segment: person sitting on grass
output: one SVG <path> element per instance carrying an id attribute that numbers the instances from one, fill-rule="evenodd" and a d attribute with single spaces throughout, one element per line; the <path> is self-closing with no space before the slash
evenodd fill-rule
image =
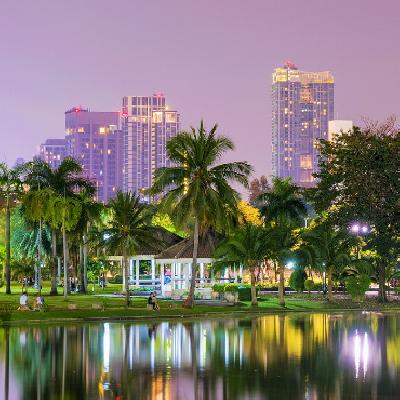
<path id="1" fill-rule="evenodd" d="M 155 291 L 154 291 L 151 296 L 151 301 L 153 306 L 153 310 L 159 310 L 159 306 L 157 302 L 156 293 Z"/>
<path id="2" fill-rule="evenodd" d="M 34 303 L 33 308 L 35 311 L 39 311 L 43 310 L 44 306 L 44 299 L 41 294 L 37 293 Z"/>
<path id="3" fill-rule="evenodd" d="M 18 310 L 25 311 L 29 310 L 28 299 L 28 294 L 25 290 L 20 297 L 20 305 L 18 309 Z"/>

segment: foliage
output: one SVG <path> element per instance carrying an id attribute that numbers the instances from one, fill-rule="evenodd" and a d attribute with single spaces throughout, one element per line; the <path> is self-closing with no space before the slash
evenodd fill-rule
<path id="1" fill-rule="evenodd" d="M 259 196 L 258 201 L 261 206 L 261 211 L 267 221 L 279 225 L 289 225 L 294 227 L 298 227 L 304 225 L 304 220 L 307 215 L 307 208 L 305 202 L 300 193 L 299 188 L 292 184 L 291 178 L 282 179 L 278 178 L 274 178 L 272 182 L 272 187 L 270 191 L 265 192 Z"/>
<path id="2" fill-rule="evenodd" d="M 250 301 L 252 300 L 251 296 L 251 285 L 239 285 L 238 288 L 238 297 L 239 301 Z"/>
<path id="3" fill-rule="evenodd" d="M 370 124 L 364 129 L 355 128 L 352 132 L 335 136 L 333 141 L 321 141 L 321 161 L 317 187 L 311 194 L 317 211 L 330 209 L 331 216 L 339 226 L 347 226 L 354 221 L 365 221 L 372 228 L 368 238 L 368 247 L 377 251 L 379 258 L 377 264 L 381 300 L 385 302 L 385 283 L 400 253 L 400 181 L 397 174 L 400 169 L 400 133 L 395 125 L 394 120 L 389 120 L 381 124 L 376 123 Z"/>
<path id="4" fill-rule="evenodd" d="M 125 278 L 126 305 L 129 306 L 130 302 L 129 297 L 128 266 L 128 256 L 136 254 L 139 249 L 143 246 L 150 249 L 157 245 L 154 234 L 154 229 L 151 225 L 152 214 L 151 209 L 148 205 L 141 203 L 139 198 L 136 194 L 118 192 L 115 198 L 110 201 L 109 205 L 111 214 L 110 218 L 109 225 L 102 233 L 101 237 L 104 238 L 104 245 L 106 249 L 116 255 L 123 256 L 123 267 Z"/>
<path id="5" fill-rule="evenodd" d="M 310 291 L 314 289 L 315 285 L 313 280 L 311 279 L 307 279 L 306 281 L 305 279 L 304 285 L 304 289 L 308 291 Z"/>
<path id="6" fill-rule="evenodd" d="M 256 284 L 255 272 L 257 268 L 270 253 L 269 233 L 270 232 L 263 227 L 250 223 L 246 223 L 246 224 L 239 226 L 226 240 L 222 242 L 216 250 L 214 256 L 217 258 L 216 267 L 225 265 L 229 263 L 237 262 L 242 264 L 245 268 L 249 269 L 251 276 L 251 281 L 253 297 L 252 298 L 253 305 L 257 304 L 255 284 Z"/>
<path id="7" fill-rule="evenodd" d="M 289 281 L 289 286 L 294 289 L 298 292 L 302 292 L 304 290 L 305 286 L 305 282 L 307 278 L 307 274 L 305 273 L 304 269 L 297 267 L 298 268 L 294 269 L 290 276 Z"/>
<path id="8" fill-rule="evenodd" d="M 349 277 L 345 279 L 346 284 L 346 288 L 348 292 L 351 296 L 353 300 L 359 298 L 363 297 L 368 289 L 371 283 L 371 280 L 369 276 L 365 274 L 360 274 L 362 275 L 349 276 Z"/>
<path id="9" fill-rule="evenodd" d="M 224 288 L 225 284 L 214 284 L 212 288 L 213 291 L 216 292 L 220 293 L 224 292 Z"/>
<path id="10" fill-rule="evenodd" d="M 252 206 L 246 202 L 242 200 L 238 202 L 238 209 L 242 219 L 244 223 L 252 223 L 256 225 L 261 225 L 262 223 L 261 215 L 259 209 L 256 208 Z"/>
<path id="11" fill-rule="evenodd" d="M 225 284 L 224 287 L 224 292 L 238 292 L 238 285 L 234 284 L 230 283 L 232 284 Z"/>
<path id="12" fill-rule="evenodd" d="M 150 193 L 156 195 L 164 192 L 161 205 L 163 210 L 169 212 L 172 219 L 179 227 L 191 227 L 191 221 L 194 241 L 193 249 L 192 276 L 189 295 L 184 305 L 188 307 L 193 307 L 197 261 L 197 248 L 199 235 L 204 235 L 212 227 L 226 232 L 237 220 L 237 203 L 240 195 L 230 186 L 230 182 L 236 182 L 247 187 L 248 177 L 253 168 L 246 162 L 220 163 L 221 158 L 229 151 L 234 150 L 234 144 L 229 138 L 217 135 L 217 124 L 207 133 L 202 121 L 198 129 L 192 128 L 190 132 L 182 132 L 167 142 L 167 155 L 174 166 L 156 169 L 154 183 Z"/>
<path id="13" fill-rule="evenodd" d="M 168 214 L 166 213 L 156 212 L 152 219 L 152 224 L 155 226 L 159 226 L 165 229 L 170 232 L 174 233 L 182 237 L 186 236 L 184 231 L 182 230 L 178 230 Z"/>
<path id="14" fill-rule="evenodd" d="M 263 175 L 259 178 L 256 178 L 251 181 L 249 185 L 249 202 L 252 206 L 256 206 L 257 204 L 257 200 L 260 195 L 270 190 L 270 186 L 267 177 Z"/>

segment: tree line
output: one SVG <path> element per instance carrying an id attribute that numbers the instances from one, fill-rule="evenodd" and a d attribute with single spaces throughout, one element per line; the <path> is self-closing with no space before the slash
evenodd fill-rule
<path id="1" fill-rule="evenodd" d="M 10 170 L 5 164 L 0 164 L 0 197 L 5 213 L 5 256 L 4 265 L 6 293 L 11 293 L 11 251 L 33 260 L 39 265 L 45 258 L 51 266 L 51 295 L 57 295 L 57 274 L 58 260 L 62 253 L 64 275 L 64 297 L 67 298 L 71 246 L 78 247 L 81 291 L 87 292 L 87 270 L 90 250 L 103 251 L 107 254 L 122 256 L 122 260 L 127 307 L 129 302 L 128 259 L 142 246 L 154 246 L 156 239 L 154 214 L 165 215 L 175 227 L 193 238 L 193 257 L 189 295 L 184 303 L 184 307 L 193 307 L 195 292 L 199 240 L 211 231 L 217 232 L 224 239 L 215 251 L 216 268 L 240 262 L 249 272 L 251 277 L 252 304 L 257 305 L 256 289 L 257 272 L 267 261 L 273 263 L 279 273 L 279 303 L 284 306 L 285 270 L 289 264 L 295 264 L 297 269 L 324 272 L 328 280 L 328 300 L 333 301 L 333 281 L 345 271 L 352 276 L 374 278 L 379 284 L 381 301 L 386 301 L 387 282 L 396 275 L 399 249 L 400 169 L 399 153 L 400 135 L 393 122 L 374 124 L 335 136 L 331 141 L 321 140 L 320 145 L 321 156 L 315 188 L 304 190 L 295 186 L 290 179 L 272 178 L 271 185 L 265 177 L 248 183 L 254 168 L 247 162 L 222 163 L 222 157 L 228 152 L 234 150 L 234 144 L 228 137 L 218 134 L 216 125 L 209 130 L 201 123 L 199 127 L 179 134 L 167 142 L 167 154 L 173 166 L 156 169 L 153 186 L 146 192 L 156 200 L 153 204 L 142 203 L 138 194 L 119 192 L 106 206 L 95 202 L 95 187 L 91 181 L 83 177 L 82 168 L 77 161 L 67 158 L 54 170 L 42 161 L 33 161 Z M 246 207 L 232 184 L 238 184 L 251 190 L 250 203 L 261 217 L 246 218 L 243 214 Z M 11 249 L 11 217 L 13 208 L 22 217 L 25 229 Z M 368 227 L 366 232 L 353 232 L 352 228 L 356 223 Z M 37 266 L 39 282 L 41 268 Z"/>

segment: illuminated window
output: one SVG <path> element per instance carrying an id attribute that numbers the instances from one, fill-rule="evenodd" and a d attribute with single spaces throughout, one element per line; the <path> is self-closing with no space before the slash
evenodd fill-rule
<path id="1" fill-rule="evenodd" d="M 80 133 L 84 133 L 84 128 L 82 127 L 80 127 L 76 130 Z"/>
<path id="2" fill-rule="evenodd" d="M 105 127 L 100 127 L 99 130 L 100 135 L 101 134 L 105 134 L 106 130 Z"/>
<path id="3" fill-rule="evenodd" d="M 111 153 L 111 149 L 108 149 L 107 152 L 108 155 L 112 154 Z"/>
<path id="4" fill-rule="evenodd" d="M 300 158 L 300 167 L 303 169 L 312 169 L 312 160 L 311 155 L 301 155 Z"/>

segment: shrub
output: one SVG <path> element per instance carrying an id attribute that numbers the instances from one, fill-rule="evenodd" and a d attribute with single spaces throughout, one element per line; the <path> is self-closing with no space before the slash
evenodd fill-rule
<path id="1" fill-rule="evenodd" d="M 224 291 L 227 292 L 238 292 L 238 286 L 235 284 L 227 284 L 225 285 L 224 286 Z"/>
<path id="2" fill-rule="evenodd" d="M 213 291 L 220 293 L 224 292 L 224 290 L 225 284 L 214 284 L 212 288 Z"/>
<path id="3" fill-rule="evenodd" d="M 346 285 L 347 290 L 353 300 L 355 299 L 364 297 L 365 293 L 368 289 L 370 285 L 371 281 L 370 277 L 369 276 L 365 274 L 360 274 L 362 275 L 355 276 L 351 276 L 345 279 Z"/>
<path id="4" fill-rule="evenodd" d="M 289 286 L 299 292 L 302 292 L 304 289 L 304 283 L 307 278 L 307 274 L 302 269 L 298 268 L 296 268 L 292 273 L 290 276 L 289 281 Z"/>
<path id="5" fill-rule="evenodd" d="M 242 285 L 238 286 L 238 295 L 239 301 L 251 301 L 251 285 Z"/>
<path id="6" fill-rule="evenodd" d="M 121 275 L 116 275 L 108 281 L 111 283 L 114 284 L 122 284 L 123 282 L 123 276 Z"/>
<path id="7" fill-rule="evenodd" d="M 304 283 L 304 288 L 309 292 L 314 289 L 314 284 L 313 280 L 309 279 L 307 279 Z"/>

